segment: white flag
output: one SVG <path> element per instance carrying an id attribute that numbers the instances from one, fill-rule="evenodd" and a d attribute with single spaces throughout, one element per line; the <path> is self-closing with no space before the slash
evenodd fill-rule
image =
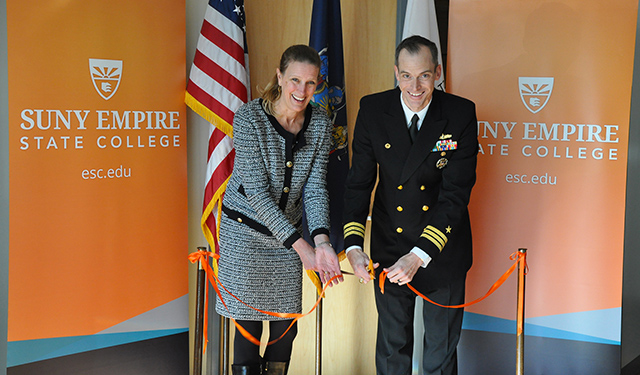
<path id="1" fill-rule="evenodd" d="M 435 43 L 438 48 L 438 62 L 442 65 L 442 56 L 438 28 L 434 0 L 408 0 L 406 10 L 403 31 L 402 39 L 415 35 L 419 35 L 424 37 Z M 444 83 L 444 67 L 442 67 L 442 73 L 440 79 L 435 84 L 437 88 L 445 90 Z"/>

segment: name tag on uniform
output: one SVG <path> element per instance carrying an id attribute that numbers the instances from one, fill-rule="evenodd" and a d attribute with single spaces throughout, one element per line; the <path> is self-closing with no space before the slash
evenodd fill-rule
<path id="1" fill-rule="evenodd" d="M 433 152 L 440 151 L 446 151 L 453 150 L 457 149 L 457 141 L 454 141 L 450 139 L 445 139 L 447 140 L 439 140 L 431 151 Z"/>

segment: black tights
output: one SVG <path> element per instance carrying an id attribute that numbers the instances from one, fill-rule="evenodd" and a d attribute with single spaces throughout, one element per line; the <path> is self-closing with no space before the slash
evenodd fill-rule
<path id="1" fill-rule="evenodd" d="M 260 363 L 259 346 L 247 340 L 240 332 L 236 331 L 234 343 L 234 365 L 254 365 Z M 297 334 L 297 322 L 291 328 L 284 337 L 275 343 L 267 346 L 265 350 L 264 357 L 264 361 L 283 362 L 288 362 L 291 356 L 293 341 Z M 269 341 L 277 339 L 289 326 L 292 320 L 282 320 L 278 321 L 269 321 Z M 263 328 L 263 321 L 248 321 L 238 320 L 237 322 L 244 328 L 254 337 L 259 340 L 262 334 Z"/>

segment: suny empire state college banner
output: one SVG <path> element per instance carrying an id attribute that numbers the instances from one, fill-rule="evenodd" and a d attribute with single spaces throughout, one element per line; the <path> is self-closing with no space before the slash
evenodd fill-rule
<path id="1" fill-rule="evenodd" d="M 471 210 L 474 239 L 474 265 L 469 275 L 468 297 L 480 296 L 510 264 L 509 255 L 519 248 L 528 248 L 529 270 L 526 287 L 526 336 L 620 346 L 623 243 L 627 150 L 634 46 L 638 1 L 567 0 L 550 2 L 502 0 L 451 1 L 449 45 L 450 76 L 447 85 L 449 91 L 473 100 L 477 106 L 480 146 L 477 184 L 472 195 Z M 515 334 L 515 324 L 503 324 L 515 320 L 515 277 L 487 300 L 466 310 L 465 329 Z M 531 365 L 551 369 L 550 363 L 565 355 L 567 361 L 577 361 L 577 353 L 560 351 Z M 608 351 L 600 348 L 595 354 L 606 356 Z M 619 365 L 618 351 L 618 357 L 609 359 Z"/>
<path id="2" fill-rule="evenodd" d="M 146 1 L 114 0 L 104 1 L 7 0 L 9 103 L 10 214 L 8 321 L 8 367 L 187 331 L 187 210 L 186 119 L 183 101 L 185 82 L 185 2 L 172 0 Z"/>

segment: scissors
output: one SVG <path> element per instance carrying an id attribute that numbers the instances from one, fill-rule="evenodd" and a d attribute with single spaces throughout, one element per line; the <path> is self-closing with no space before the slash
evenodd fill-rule
<path id="1" fill-rule="evenodd" d="M 372 260 L 371 261 L 370 259 L 369 264 L 366 268 L 372 280 L 375 279 L 375 273 Z M 356 275 L 352 272 L 349 272 L 347 271 L 341 270 L 341 273 L 347 275 Z M 362 277 L 360 280 L 361 284 L 363 281 Z"/>

